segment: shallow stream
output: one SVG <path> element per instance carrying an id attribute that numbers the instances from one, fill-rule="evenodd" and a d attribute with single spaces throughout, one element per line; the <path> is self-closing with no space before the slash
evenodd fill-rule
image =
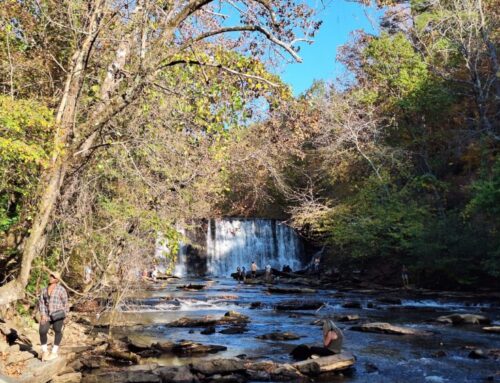
<path id="1" fill-rule="evenodd" d="M 336 323 L 345 333 L 344 349 L 353 353 L 357 358 L 355 370 L 337 377 L 335 381 L 350 382 L 469 382 L 500 381 L 500 361 L 490 356 L 486 359 L 472 359 L 468 357 L 471 347 L 487 350 L 500 348 L 500 335 L 482 332 L 482 326 L 453 326 L 437 324 L 434 320 L 439 316 L 454 313 L 472 313 L 489 316 L 495 326 L 500 324 L 500 306 L 498 301 L 474 298 L 410 296 L 402 290 L 399 296 L 402 300 L 401 304 L 390 304 L 378 302 L 379 298 L 386 296 L 397 297 L 398 291 L 389 292 L 320 290 L 313 294 L 269 294 L 265 285 L 242 285 L 231 279 L 195 280 L 182 279 L 172 282 L 160 283 L 152 290 L 138 292 L 137 296 L 122 306 L 125 317 L 135 318 L 144 325 L 123 327 L 117 329 L 122 335 L 139 334 L 160 341 L 174 341 L 189 340 L 205 344 L 225 345 L 228 350 L 200 358 L 234 357 L 244 355 L 248 358 L 269 359 L 280 362 L 293 362 L 289 353 L 298 344 L 321 345 L 321 327 L 312 323 L 317 319 L 346 314 L 358 314 L 363 322 L 388 322 L 392 324 L 408 326 L 432 332 L 432 336 L 422 337 L 367 333 L 350 330 L 353 323 Z M 221 316 L 230 309 L 250 317 L 248 331 L 242 334 L 227 335 L 217 332 L 224 328 L 219 325 L 215 334 L 204 335 L 199 332 L 204 328 L 172 328 L 164 325 L 181 317 Z M 292 300 L 318 300 L 327 304 L 318 311 L 277 311 L 273 309 L 277 303 Z M 290 341 L 259 340 L 256 336 L 277 331 L 289 331 L 301 336 L 300 340 Z M 168 356 L 158 359 L 146 359 L 143 363 L 154 362 L 164 365 L 177 365 L 190 362 L 190 358 Z M 181 291 L 176 287 L 188 283 L 208 284 L 207 288 L 199 291 Z M 361 302 L 362 309 L 350 309 L 341 307 L 347 301 Z M 255 309 L 250 307 L 252 302 L 261 302 L 262 307 Z"/>

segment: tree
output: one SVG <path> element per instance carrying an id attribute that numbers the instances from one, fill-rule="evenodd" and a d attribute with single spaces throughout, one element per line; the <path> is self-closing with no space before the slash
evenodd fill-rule
<path id="1" fill-rule="evenodd" d="M 312 11 L 304 4 L 286 1 L 273 3 L 260 0 L 240 3 L 192 0 L 180 2 L 158 2 L 143 0 L 135 3 L 95 0 L 90 2 L 69 2 L 70 23 L 63 25 L 73 36 L 65 48 L 71 52 L 65 70 L 66 76 L 60 98 L 55 119 L 54 149 L 49 167 L 44 171 L 39 189 L 39 205 L 28 236 L 24 244 L 20 272 L 16 279 L 0 288 L 0 304 L 7 304 L 23 296 L 33 260 L 45 245 L 47 229 L 62 189 L 68 184 L 67 174 L 69 169 L 78 170 L 87 163 L 95 150 L 105 145 L 105 140 L 111 136 L 114 119 L 139 100 L 146 90 L 151 88 L 168 89 L 163 83 L 161 74 L 180 66 L 211 68 L 230 73 L 244 82 L 265 81 L 262 76 L 250 74 L 227 66 L 217 60 L 216 52 L 220 44 L 258 55 L 265 54 L 268 46 L 284 50 L 298 61 L 296 32 L 302 31 L 309 37 L 319 25 L 312 20 Z M 62 24 L 51 17 L 52 12 L 60 12 L 62 5 L 45 2 L 29 2 L 34 17 L 50 24 Z M 229 18 L 226 11 L 240 20 L 238 25 L 227 27 L 224 21 Z M 16 25 L 21 40 L 30 38 L 21 32 L 27 31 L 24 25 Z M 10 19 L 10 23 L 18 23 L 19 19 Z M 239 33 L 239 37 L 233 38 L 235 32 Z"/>

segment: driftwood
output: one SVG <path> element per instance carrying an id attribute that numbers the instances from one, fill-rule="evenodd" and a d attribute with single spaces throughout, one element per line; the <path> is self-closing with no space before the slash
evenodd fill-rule
<path id="1" fill-rule="evenodd" d="M 496 333 L 500 334 L 500 326 L 493 326 L 489 327 L 483 327 L 482 330 L 486 332 L 492 333 Z"/>

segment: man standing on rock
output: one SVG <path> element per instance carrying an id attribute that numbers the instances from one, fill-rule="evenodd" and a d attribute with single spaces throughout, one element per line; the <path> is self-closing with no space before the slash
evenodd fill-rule
<path id="1" fill-rule="evenodd" d="M 49 277 L 49 286 L 42 291 L 39 301 L 39 308 L 41 316 L 39 330 L 42 354 L 42 360 L 52 360 L 58 358 L 58 351 L 62 338 L 64 320 L 68 311 L 68 298 L 67 293 L 63 286 L 59 282 L 61 278 L 59 273 L 55 272 L 50 272 Z M 49 355 L 47 345 L 47 335 L 51 325 L 55 333 L 55 338 L 51 353 Z"/>
<path id="2" fill-rule="evenodd" d="M 256 277 L 256 273 L 258 268 L 256 263 L 254 260 L 251 265 L 251 273 L 252 279 L 255 279 Z"/>

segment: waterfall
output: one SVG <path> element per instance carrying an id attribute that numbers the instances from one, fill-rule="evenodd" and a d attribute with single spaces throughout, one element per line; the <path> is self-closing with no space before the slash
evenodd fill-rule
<path id="1" fill-rule="evenodd" d="M 281 269 L 285 265 L 289 265 L 294 270 L 299 270 L 302 266 L 300 259 L 302 251 L 302 243 L 293 229 L 274 220 L 260 219 L 218 219 L 209 221 L 207 232 L 207 274 L 218 276 L 228 276 L 235 271 L 238 266 L 243 266 L 250 271 L 250 265 L 254 260 L 261 270 L 268 264 L 277 269 Z"/>
<path id="2" fill-rule="evenodd" d="M 186 273 L 187 259 L 187 245 L 181 240 L 179 244 L 178 252 L 173 274 L 178 277 L 185 277 L 187 272 Z M 183 239 L 185 238 L 186 234 L 185 230 L 182 226 L 178 225 L 176 228 L 179 233 L 181 234 Z"/>

